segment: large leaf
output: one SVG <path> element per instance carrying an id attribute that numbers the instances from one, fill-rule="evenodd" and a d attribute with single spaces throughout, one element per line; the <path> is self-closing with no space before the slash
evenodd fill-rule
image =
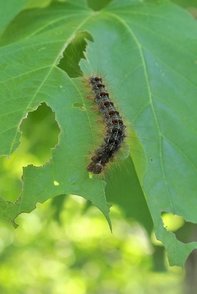
<path id="1" fill-rule="evenodd" d="M 108 208 L 105 197 L 105 179 L 97 176 L 89 177 L 86 169 L 89 151 L 94 147 L 98 134 L 95 113 L 91 110 L 84 86 L 79 79 L 73 79 L 65 72 L 57 67 L 65 49 L 77 34 L 84 32 L 92 37 L 93 42 L 88 41 L 85 60 L 81 63 L 81 69 L 85 76 L 96 74 L 103 76 L 113 98 L 126 121 L 128 133 L 130 128 L 132 134 L 128 137 L 127 142 L 131 147 L 131 156 L 134 162 L 140 184 L 148 204 L 153 220 L 157 237 L 166 247 L 172 264 L 182 264 L 191 250 L 197 247 L 197 243 L 184 244 L 176 239 L 175 235 L 164 228 L 161 217 L 161 212 L 170 212 L 183 216 L 187 221 L 196 222 L 197 192 L 196 172 L 197 160 L 195 153 L 197 148 L 196 129 L 196 76 L 197 24 L 185 11 L 166 1 L 156 3 L 144 4 L 139 1 L 126 1 L 118 0 L 112 2 L 106 9 L 96 13 L 87 8 L 84 1 L 71 1 L 60 4 L 54 4 L 47 8 L 24 11 L 9 27 L 2 37 L 0 55 L 1 85 L 0 89 L 1 97 L 0 149 L 2 154 L 11 154 L 18 144 L 20 135 L 19 125 L 28 112 L 36 109 L 41 102 L 45 102 L 54 112 L 61 131 L 58 145 L 55 149 L 51 161 L 42 167 L 30 166 L 24 169 L 22 194 L 15 204 L 1 200 L 1 217 L 12 220 L 18 213 L 31 211 L 36 204 L 56 195 L 74 193 L 90 200 L 101 209 L 108 219 Z M 107 172 L 112 172 L 116 163 Z M 84 107 L 74 107 L 80 104 Z"/>

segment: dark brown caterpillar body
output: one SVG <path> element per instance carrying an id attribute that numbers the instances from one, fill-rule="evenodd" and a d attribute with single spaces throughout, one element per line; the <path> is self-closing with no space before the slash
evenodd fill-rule
<path id="1" fill-rule="evenodd" d="M 125 126 L 121 117 L 118 112 L 115 108 L 113 102 L 110 100 L 109 95 L 105 88 L 105 86 L 102 81 L 102 78 L 98 77 L 90 77 L 89 81 L 92 91 L 94 94 L 94 99 L 98 107 L 98 108 L 102 115 L 106 125 L 106 133 L 103 142 L 100 147 L 96 150 L 94 155 L 91 157 L 91 161 L 87 168 L 91 173 L 98 174 L 102 172 L 106 164 L 112 159 L 114 154 L 119 150 L 123 141 L 125 137 Z"/>

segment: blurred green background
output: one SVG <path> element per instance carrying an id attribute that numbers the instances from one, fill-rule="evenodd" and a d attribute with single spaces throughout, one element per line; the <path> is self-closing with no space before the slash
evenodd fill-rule
<path id="1" fill-rule="evenodd" d="M 18 293 L 22 294 L 41 293 L 64 293 L 83 294 L 88 293 L 101 294 L 130 294 L 134 293 L 141 294 L 171 293 L 176 294 L 181 293 L 183 276 L 182 269 L 175 267 L 169 267 L 165 258 L 166 271 L 158 272 L 153 270 L 153 248 L 143 228 L 135 222 L 127 222 L 118 207 L 113 207 L 111 214 L 114 230 L 112 235 L 104 218 L 98 210 L 92 207 L 87 210 L 85 201 L 81 197 L 73 196 L 65 201 L 58 220 L 57 206 L 51 205 L 50 201 L 37 207 L 31 214 L 24 214 L 17 218 L 19 228 L 15 229 L 4 225 L 0 227 L 0 293 Z"/>

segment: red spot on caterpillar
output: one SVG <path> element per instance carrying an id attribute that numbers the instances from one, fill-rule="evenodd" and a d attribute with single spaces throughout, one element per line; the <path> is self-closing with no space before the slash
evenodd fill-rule
<path id="1" fill-rule="evenodd" d="M 87 168 L 87 170 L 95 174 L 100 174 L 103 170 L 106 164 L 112 159 L 114 155 L 120 148 L 123 141 L 125 137 L 125 126 L 121 117 L 119 113 L 116 109 L 113 102 L 110 100 L 108 92 L 107 92 L 103 83 L 102 78 L 98 77 L 89 77 L 89 81 L 92 91 L 94 95 L 94 101 L 96 102 L 98 109 L 102 115 L 106 126 L 106 133 L 103 142 L 99 148 L 95 150 L 95 154 L 91 157 L 91 161 Z"/>

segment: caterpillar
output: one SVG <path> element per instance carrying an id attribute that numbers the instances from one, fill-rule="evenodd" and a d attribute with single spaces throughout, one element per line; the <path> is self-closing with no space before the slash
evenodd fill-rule
<path id="1" fill-rule="evenodd" d="M 106 132 L 102 144 L 95 150 L 94 154 L 91 158 L 91 161 L 87 167 L 87 170 L 95 174 L 100 174 L 104 169 L 107 163 L 112 159 L 114 155 L 120 148 L 125 137 L 125 129 L 126 127 L 119 113 L 116 109 L 113 102 L 111 100 L 103 82 L 102 78 L 97 76 L 89 78 L 89 83 L 91 87 L 92 92 L 94 95 L 94 101 L 95 101 L 99 111 L 102 115 L 106 128 Z"/>

